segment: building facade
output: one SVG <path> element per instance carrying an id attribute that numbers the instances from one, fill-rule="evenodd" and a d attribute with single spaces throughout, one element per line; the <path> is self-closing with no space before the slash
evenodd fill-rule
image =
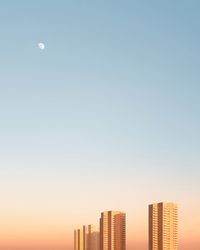
<path id="1" fill-rule="evenodd" d="M 100 250 L 126 250 L 126 217 L 125 213 L 117 211 L 107 211 L 101 213 L 100 224 Z"/>
<path id="2" fill-rule="evenodd" d="M 99 237 L 99 232 L 95 230 L 95 228 L 91 225 L 87 225 L 89 226 L 84 226 L 80 229 L 78 229 L 74 230 L 74 250 L 99 250 L 100 246 Z"/>
<path id="3" fill-rule="evenodd" d="M 177 205 L 173 203 L 166 203 L 162 202 L 160 203 L 156 203 L 149 205 L 149 250 L 177 250 L 178 248 L 178 218 Z"/>

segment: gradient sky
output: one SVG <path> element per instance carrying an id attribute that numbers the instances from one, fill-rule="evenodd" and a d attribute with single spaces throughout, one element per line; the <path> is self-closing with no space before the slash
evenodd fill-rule
<path id="1" fill-rule="evenodd" d="M 179 204 L 179 241 L 181 250 L 200 250 L 200 168 L 200 83 L 199 79 L 200 65 L 200 2 L 196 0 L 141 1 L 95 0 L 76 1 L 70 0 L 48 1 L 2 0 L 0 4 L 0 73 L 0 222 L 0 250 L 72 250 L 73 242 L 73 229 L 84 224 L 97 224 L 101 211 L 114 209 L 126 211 L 127 215 L 127 250 L 147 250 L 147 207 L 149 203 L 161 201 L 171 201 Z M 46 48 L 43 52 L 37 48 L 37 42 L 45 42 Z"/>

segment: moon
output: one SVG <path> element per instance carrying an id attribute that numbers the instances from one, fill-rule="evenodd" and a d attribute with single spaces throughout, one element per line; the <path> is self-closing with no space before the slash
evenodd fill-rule
<path id="1" fill-rule="evenodd" d="M 38 48 L 42 50 L 46 49 L 45 48 L 45 44 L 41 42 L 37 44 Z"/>

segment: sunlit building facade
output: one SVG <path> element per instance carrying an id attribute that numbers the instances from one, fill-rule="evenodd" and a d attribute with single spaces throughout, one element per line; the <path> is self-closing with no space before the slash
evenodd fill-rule
<path id="1" fill-rule="evenodd" d="M 107 211 L 101 213 L 100 224 L 100 250 L 126 250 L 126 217 L 125 213 L 117 211 Z"/>
<path id="2" fill-rule="evenodd" d="M 173 203 L 166 203 L 162 202 L 160 203 L 156 203 L 149 205 L 149 250 L 177 250 L 178 248 L 178 218 L 177 205 Z"/>

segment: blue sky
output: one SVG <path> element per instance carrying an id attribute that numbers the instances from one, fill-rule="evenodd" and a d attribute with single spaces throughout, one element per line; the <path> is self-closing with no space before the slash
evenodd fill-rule
<path id="1" fill-rule="evenodd" d="M 20 1 L 1 1 L 0 8 L 1 41 L 0 80 L 0 167 L 4 185 L 9 182 L 11 189 L 20 182 L 26 184 L 27 179 L 40 177 L 50 185 L 53 176 L 59 175 L 65 188 L 65 181 L 80 181 L 78 174 L 84 175 L 84 181 L 88 181 L 92 178 L 96 179 L 95 187 L 100 187 L 105 170 L 114 181 L 113 170 L 118 177 L 123 176 L 125 182 L 131 183 L 143 178 L 157 178 L 164 183 L 172 185 L 172 195 L 174 199 L 173 189 L 179 184 L 185 188 L 197 191 L 199 178 L 200 104 L 199 92 L 200 24 L 199 11 L 200 5 L 199 1 L 64 1 Z M 43 41 L 47 46 L 43 52 L 37 48 L 37 43 Z M 172 172 L 175 179 L 170 178 Z"/>
<path id="2" fill-rule="evenodd" d="M 97 3 L 93 1 L 84 2 L 62 1 L 54 3 L 36 1 L 29 3 L 24 2 L 5 1 L 1 5 L 1 35 L 2 39 L 1 60 L 1 127 L 2 147 L 5 151 L 5 160 L 12 150 L 20 154 L 25 150 L 36 147 L 38 151 L 40 147 L 52 152 L 60 147 L 68 153 L 88 155 L 90 159 L 90 153 L 100 155 L 107 151 L 110 158 L 116 159 L 116 153 L 121 151 L 132 158 L 134 154 L 149 154 L 156 158 L 163 157 L 167 154 L 167 158 L 175 157 L 184 162 L 184 158 L 196 158 L 199 148 L 199 84 L 198 77 L 199 55 L 199 24 L 198 9 L 199 5 L 197 1 L 187 2 L 188 1 L 160 3 L 158 1 L 142 4 L 137 1 L 129 1 L 125 3 L 114 1 Z M 36 46 L 38 41 L 46 42 L 46 51 L 39 51 Z M 5 146 L 5 142 L 9 142 L 9 150 Z"/>

